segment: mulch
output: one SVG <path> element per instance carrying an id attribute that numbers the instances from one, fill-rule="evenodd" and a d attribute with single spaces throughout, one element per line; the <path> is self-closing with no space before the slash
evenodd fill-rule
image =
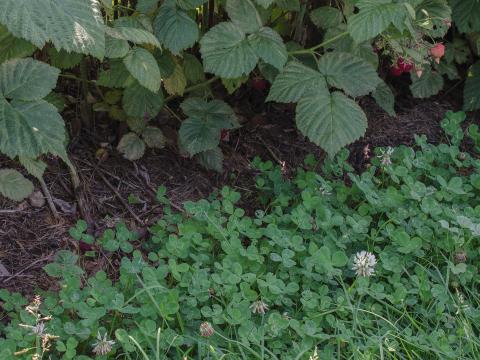
<path id="1" fill-rule="evenodd" d="M 163 185 L 167 187 L 167 196 L 175 207 L 180 208 L 184 201 L 201 199 L 227 184 L 243 194 L 243 206 L 254 206 L 255 198 L 253 191 L 255 174 L 250 165 L 252 159 L 256 156 L 281 164 L 290 175 L 303 162 L 305 155 L 311 153 L 321 159 L 324 153 L 297 132 L 294 122 L 294 109 L 288 106 L 271 105 L 259 106 L 260 102 L 249 101 L 253 106 L 246 107 L 244 99 L 231 99 L 243 122 L 243 127 L 231 133 L 230 138 L 221 145 L 225 155 L 224 172 L 220 174 L 203 169 L 193 160 L 179 155 L 173 144 L 166 149 L 149 151 L 140 161 L 132 162 L 124 159 L 113 149 L 107 147 L 108 157 L 99 164 L 95 154 L 98 144 L 76 142 L 70 150 L 70 155 L 79 173 L 85 196 L 85 207 L 90 217 L 90 232 L 97 236 L 120 220 L 142 234 L 146 234 L 148 226 L 161 216 L 163 209 L 155 200 L 155 192 L 158 186 Z M 53 217 L 47 205 L 37 208 L 30 205 L 29 201 L 15 203 L 0 197 L 0 262 L 4 267 L 4 276 L 0 276 L 0 287 L 30 295 L 37 289 L 54 288 L 54 282 L 42 271 L 42 267 L 52 259 L 55 252 L 61 249 L 76 249 L 76 243 L 68 234 L 68 230 L 80 216 L 71 187 L 70 176 L 65 166 L 56 159 L 49 158 L 45 180 L 60 214 L 59 220 Z M 361 105 L 368 115 L 369 126 L 365 136 L 349 146 L 351 152 L 350 161 L 358 171 L 362 171 L 368 161 L 364 155 L 365 147 L 408 145 L 413 144 L 414 134 L 425 134 L 430 142 L 438 142 L 443 139 L 439 123 L 445 113 L 452 105 L 443 101 L 431 100 L 415 101 L 410 99 L 398 104 L 398 115 L 393 118 L 384 113 L 371 99 L 361 99 Z M 0 158 L 0 167 L 17 165 L 5 158 Z"/>

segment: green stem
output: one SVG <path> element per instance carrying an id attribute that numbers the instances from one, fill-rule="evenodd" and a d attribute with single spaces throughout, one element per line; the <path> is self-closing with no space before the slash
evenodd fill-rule
<path id="1" fill-rule="evenodd" d="M 311 48 L 293 51 L 287 54 L 292 55 L 313 54 L 316 50 L 334 42 L 335 41 L 349 34 L 348 30 L 345 32 L 341 33 Z"/>
<path id="2" fill-rule="evenodd" d="M 187 94 L 196 90 L 201 89 L 218 80 L 220 78 L 216 76 L 213 77 L 203 82 L 192 86 L 185 89 L 183 93 L 183 94 Z M 172 95 L 168 96 L 165 100 L 165 103 L 167 103 L 172 100 L 178 97 L 180 95 L 178 95 L 174 94 L 176 95 Z"/>

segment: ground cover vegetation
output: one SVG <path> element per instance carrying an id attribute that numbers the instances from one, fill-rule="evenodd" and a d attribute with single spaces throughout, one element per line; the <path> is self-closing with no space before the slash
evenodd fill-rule
<path id="1" fill-rule="evenodd" d="M 2 311 L 0 353 L 2 359 L 303 359 L 480 359 L 479 325 L 480 321 L 479 281 L 480 189 L 480 137 L 474 125 L 465 132 L 460 128 L 466 114 L 448 112 L 441 125 L 449 142 L 437 145 L 428 144 L 425 137 L 417 137 L 415 147 L 375 148 L 368 171 L 356 175 L 345 160 L 348 151 L 344 149 L 335 157 L 320 163 L 312 156 L 307 157 L 292 179 L 286 179 L 280 166 L 256 159 L 251 163 L 256 169 L 257 210 L 250 214 L 238 206 L 240 194 L 227 187 L 205 199 L 184 203 L 183 212 L 171 210 L 164 188 L 158 190 L 157 200 L 165 206 L 165 215 L 150 227 L 148 240 L 138 241 L 138 235 L 121 223 L 96 238 L 86 234 L 86 223 L 79 221 L 69 234 L 80 243 L 90 245 L 87 251 L 59 251 L 54 262 L 45 267 L 46 274 L 58 279 L 58 291 L 42 291 L 32 300 L 1 289 Z M 120 260 L 120 269 L 87 273 L 82 265 L 89 259 L 101 256 Z M 460 144 L 467 140 L 476 151 L 462 152 Z"/>

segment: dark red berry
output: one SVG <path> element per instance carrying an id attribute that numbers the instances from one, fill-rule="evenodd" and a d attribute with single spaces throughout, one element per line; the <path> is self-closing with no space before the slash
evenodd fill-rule
<path id="1" fill-rule="evenodd" d="M 225 141 L 225 142 L 229 141 L 229 131 L 226 129 L 222 129 L 221 132 L 221 141 Z"/>
<path id="2" fill-rule="evenodd" d="M 257 90 L 261 91 L 266 90 L 268 86 L 267 81 L 261 78 L 253 78 L 251 82 L 252 87 Z"/>
<path id="3" fill-rule="evenodd" d="M 396 77 L 399 77 L 401 74 L 402 76 L 403 70 L 397 66 L 392 66 L 390 69 L 390 74 Z"/>

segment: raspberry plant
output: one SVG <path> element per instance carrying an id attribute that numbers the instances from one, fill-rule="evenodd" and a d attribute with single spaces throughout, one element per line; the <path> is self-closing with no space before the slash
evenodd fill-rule
<path id="1" fill-rule="evenodd" d="M 380 75 L 379 58 L 388 57 L 394 66 L 401 66 L 393 74 L 411 73 L 411 91 L 415 97 L 429 97 L 439 92 L 444 86 L 444 75 L 453 80 L 459 76 L 457 64 L 470 66 L 464 88 L 465 110 L 480 109 L 480 63 L 472 61 L 480 50 L 480 3 L 476 0 L 341 0 L 330 6 L 314 6 L 315 1 L 285 0 L 37 0 L 3 0 L 0 4 L 0 152 L 23 163 L 29 173 L 41 180 L 45 166 L 41 157 L 47 154 L 61 157 L 75 172 L 64 149 L 67 142 L 65 127 L 59 114 L 65 101 L 61 94 L 54 92 L 58 76 L 78 80 L 83 94 L 82 117 L 89 121 L 88 105 L 93 101 L 93 111 L 107 113 L 111 119 L 126 122 L 131 130 L 119 140 L 118 149 L 127 159 L 136 160 L 143 156 L 146 147 L 161 148 L 165 146 L 165 136 L 155 124 L 155 116 L 174 98 L 184 98 L 180 108 L 186 117 L 180 124 L 178 143 L 182 151 L 196 158 L 207 167 L 221 172 L 223 155 L 219 146 L 222 130 L 237 128 L 239 124 L 233 111 L 225 101 L 212 98 L 211 84 L 220 80 L 232 93 L 255 72 L 272 83 L 266 101 L 297 103 L 296 120 L 299 131 L 332 156 L 345 146 L 362 136 L 367 128 L 367 118 L 356 102 L 357 97 L 371 95 L 389 114 L 394 115 L 394 93 Z M 32 188 L 31 182 L 13 169 L 1 169 L 0 174 L 0 193 L 17 201 L 26 197 Z M 456 27 L 455 35 L 448 36 L 445 53 L 436 51 L 452 25 L 452 18 Z M 312 39 L 304 37 L 308 29 L 316 34 Z"/>

